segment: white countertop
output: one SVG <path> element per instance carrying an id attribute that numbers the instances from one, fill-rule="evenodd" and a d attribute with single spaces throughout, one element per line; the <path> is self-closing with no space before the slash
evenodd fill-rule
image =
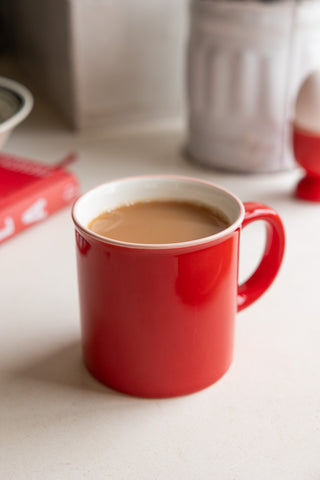
<path id="1" fill-rule="evenodd" d="M 69 132 L 52 112 L 36 102 L 36 107 L 28 119 L 15 131 L 5 147 L 6 152 L 53 163 L 70 151 L 79 152 L 79 161 L 71 167 L 79 177 L 83 191 L 103 181 L 123 176 L 150 173 L 173 173 L 209 179 L 231 190 L 243 200 L 261 201 L 275 208 L 283 218 L 287 235 L 287 248 L 281 272 L 269 291 L 253 305 L 238 315 L 234 361 L 226 375 L 212 387 L 193 395 L 165 400 L 146 400 L 119 394 L 101 385 L 90 376 L 82 365 L 73 227 L 69 207 L 0 246 L 0 478 L 4 480 L 101 480 L 109 479 L 120 480 L 320 480 L 320 205 L 295 200 L 291 194 L 301 173 L 297 170 L 280 174 L 249 176 L 223 173 L 199 167 L 186 161 L 181 152 L 184 145 L 183 127 L 178 123 L 83 134 Z M 258 224 L 243 231 L 241 255 L 241 276 L 248 274 L 255 264 L 262 247 L 263 233 Z"/>

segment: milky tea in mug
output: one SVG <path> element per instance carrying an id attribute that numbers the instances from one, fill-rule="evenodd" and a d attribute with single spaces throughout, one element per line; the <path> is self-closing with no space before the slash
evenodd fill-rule
<path id="1" fill-rule="evenodd" d="M 105 211 L 89 223 L 88 228 L 99 235 L 121 241 L 145 244 L 163 244 L 183 242 L 213 235 L 228 227 L 230 223 L 226 215 L 217 209 L 211 208 L 203 204 L 165 199 L 163 200 L 152 200 L 124 205 L 110 211 Z"/>

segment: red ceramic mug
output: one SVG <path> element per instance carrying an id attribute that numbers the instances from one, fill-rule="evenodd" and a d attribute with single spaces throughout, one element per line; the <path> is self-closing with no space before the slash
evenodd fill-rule
<path id="1" fill-rule="evenodd" d="M 218 380 L 229 369 L 233 351 L 235 314 L 255 301 L 269 286 L 278 272 L 283 256 L 285 239 L 283 225 L 277 213 L 261 203 L 243 203 L 231 193 L 209 182 L 185 177 L 158 175 L 120 179 L 101 185 L 86 193 L 77 200 L 73 208 L 73 219 L 76 230 L 78 277 L 84 361 L 89 371 L 101 382 L 121 392 L 144 397 L 167 397 L 187 394 L 203 389 Z M 230 221 L 230 226 L 223 231 L 209 237 L 173 244 L 135 244 L 108 239 L 90 231 L 87 226 L 90 221 L 105 210 L 128 203 L 158 198 L 181 199 L 203 203 L 221 209 Z M 238 287 L 239 244 L 241 228 L 256 220 L 263 220 L 266 224 L 266 243 L 263 257 L 257 269 L 245 283 Z"/>

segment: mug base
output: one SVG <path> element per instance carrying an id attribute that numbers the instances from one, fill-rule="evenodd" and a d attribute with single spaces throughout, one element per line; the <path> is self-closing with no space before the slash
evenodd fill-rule
<path id="1" fill-rule="evenodd" d="M 212 386 L 224 376 L 230 368 L 232 361 L 221 371 L 203 385 L 194 384 L 179 388 L 179 389 L 163 387 L 142 388 L 121 384 L 121 382 L 116 382 L 106 378 L 101 373 L 97 373 L 94 368 L 91 368 L 84 360 L 84 364 L 89 374 L 106 387 L 120 393 L 135 397 L 150 399 L 160 399 L 171 398 L 190 395 L 201 391 Z"/>

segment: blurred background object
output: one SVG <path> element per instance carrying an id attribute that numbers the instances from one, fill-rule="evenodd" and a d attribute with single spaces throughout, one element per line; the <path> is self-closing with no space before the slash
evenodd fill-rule
<path id="1" fill-rule="evenodd" d="M 296 160 L 305 171 L 305 175 L 299 182 L 295 192 L 297 197 L 309 201 L 320 202 L 320 70 L 316 70 L 308 75 L 299 89 L 296 102 L 295 115 L 292 125 L 292 132 L 293 148 Z"/>
<path id="2" fill-rule="evenodd" d="M 187 4 L 187 0 L 134 0 L 30 0 L 4 0 L 1 9 L 2 24 L 6 26 L 2 36 L 3 47 L 11 49 L 24 72 L 35 85 L 48 95 L 70 125 L 77 128 L 97 127 L 134 120 L 153 119 L 180 115 L 183 109 L 184 87 L 184 56 Z"/>
<path id="3" fill-rule="evenodd" d="M 188 152 L 195 161 L 223 169 L 246 172 L 270 172 L 288 169 L 295 165 L 289 141 L 290 125 L 294 109 L 295 98 L 300 84 L 310 71 L 320 67 L 319 45 L 320 41 L 320 0 L 279 0 L 274 2 L 227 0 L 192 0 L 191 5 L 191 21 L 188 54 L 188 104 L 189 126 Z"/>
<path id="4" fill-rule="evenodd" d="M 28 84 L 46 95 L 70 127 L 81 129 L 91 129 L 163 119 L 178 118 L 187 121 L 187 152 L 196 162 L 231 171 L 250 172 L 272 172 L 290 169 L 295 165 L 290 142 L 290 123 L 294 114 L 294 104 L 299 86 L 310 72 L 320 68 L 320 0 L 279 0 L 275 1 L 243 0 L 135 0 L 2 0 L 0 7 L 0 53 L 14 58 Z"/>
<path id="5" fill-rule="evenodd" d="M 27 117 L 31 110 L 33 105 L 33 97 L 30 91 L 24 86 L 17 82 L 5 77 L 0 77 L 0 149 L 2 148 L 14 128 Z"/>

